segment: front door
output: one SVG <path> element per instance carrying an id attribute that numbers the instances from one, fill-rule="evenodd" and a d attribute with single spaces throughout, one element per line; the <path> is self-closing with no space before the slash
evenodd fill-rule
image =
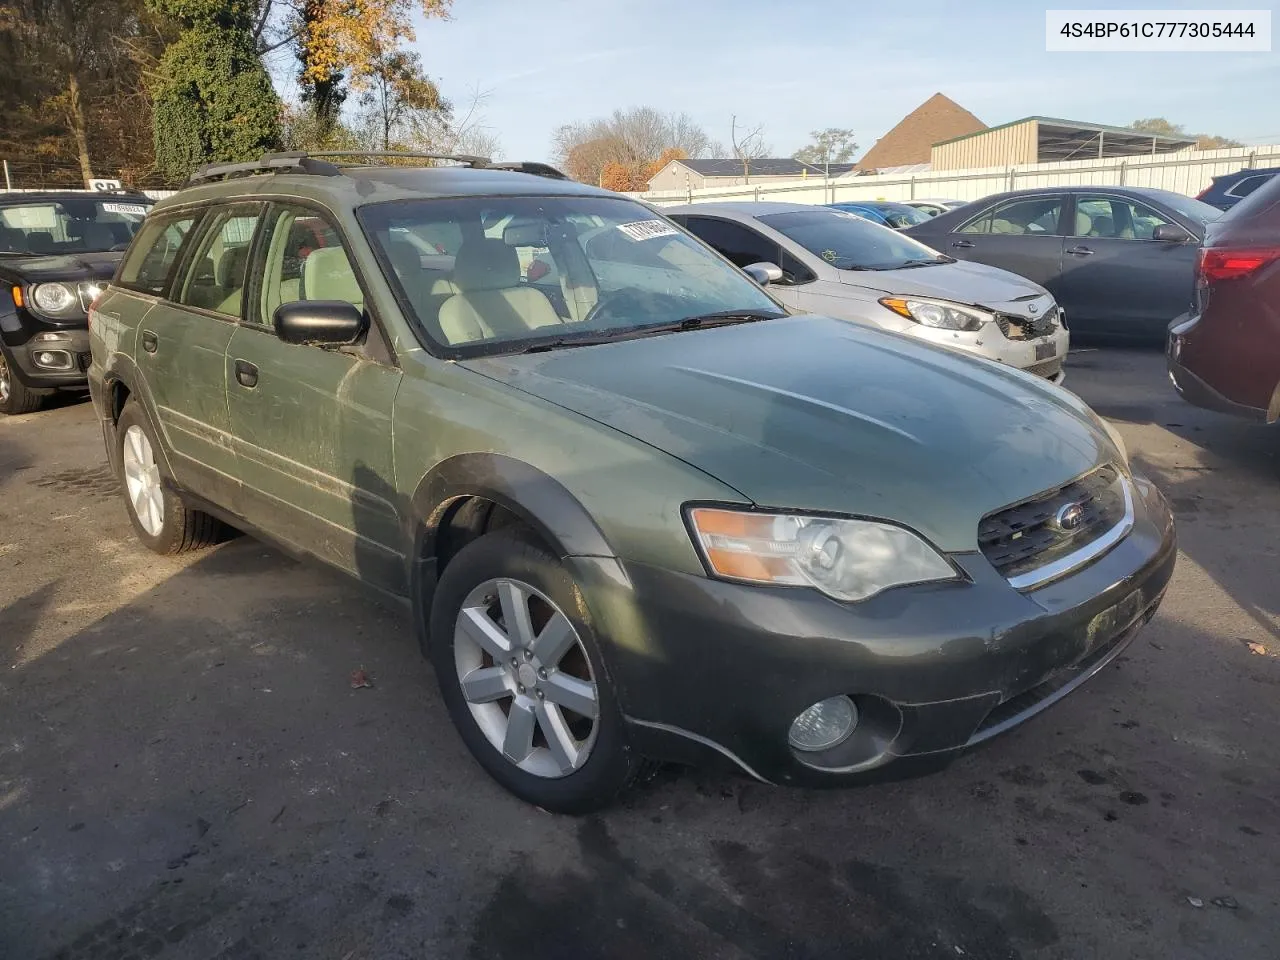
<path id="1" fill-rule="evenodd" d="M 198 236 L 193 237 L 194 254 L 185 257 L 168 299 L 159 301 L 146 315 L 139 328 L 135 357 L 150 389 L 160 427 L 170 450 L 175 481 L 186 490 L 228 509 L 237 509 L 238 473 L 229 434 L 230 427 L 224 378 L 225 356 L 240 314 L 239 297 L 244 285 L 250 243 L 263 205 L 247 204 L 210 211 Z M 174 221 L 174 230 L 182 228 L 183 220 Z"/>
<path id="2" fill-rule="evenodd" d="M 401 374 L 393 364 L 376 359 L 369 347 L 337 348 L 289 344 L 276 337 L 270 321 L 278 305 L 299 300 L 345 300 L 363 308 L 366 299 L 338 233 L 319 213 L 297 205 L 274 205 L 268 214 L 255 273 L 262 279 L 252 286 L 245 324 L 234 332 L 226 357 L 228 404 L 243 492 L 243 515 L 250 525 L 347 570 L 382 590 L 405 593 L 402 535 L 392 462 L 391 410 Z"/>
<path id="3" fill-rule="evenodd" d="M 1063 238 L 1062 222 L 1066 197 L 1057 193 L 1017 197 L 992 206 L 966 222 L 945 238 L 938 249 L 944 254 L 1005 269 L 1045 286 L 1062 302 L 1057 289 L 1062 260 Z"/>
<path id="4" fill-rule="evenodd" d="M 1162 337 L 1171 320 L 1190 309 L 1195 283 L 1195 264 L 1199 246 L 1188 233 L 1186 242 L 1157 241 L 1152 238 L 1156 227 L 1174 222 L 1147 205 L 1123 197 L 1081 194 L 1076 197 L 1073 229 L 1064 249 L 1061 289 L 1069 326 L 1082 332 L 1115 336 Z"/>

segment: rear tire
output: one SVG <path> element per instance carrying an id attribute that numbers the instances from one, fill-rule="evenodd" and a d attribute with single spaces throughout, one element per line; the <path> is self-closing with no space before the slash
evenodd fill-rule
<path id="1" fill-rule="evenodd" d="M 606 806 L 633 780 L 644 764 L 627 743 L 623 721 L 594 634 L 586 621 L 579 589 L 563 564 L 521 526 L 482 535 L 457 552 L 440 578 L 431 607 L 429 653 L 447 709 L 466 746 L 490 776 L 519 798 L 554 813 L 585 814 Z"/>
<path id="2" fill-rule="evenodd" d="M 189 508 L 162 478 L 156 458 L 157 442 L 147 417 L 138 404 L 131 399 L 126 404 L 117 422 L 116 447 L 119 479 L 127 510 L 138 539 L 151 550 L 162 555 L 173 555 L 210 546 L 221 538 L 221 524 L 208 514 Z"/>
<path id="3" fill-rule="evenodd" d="M 52 391 L 29 388 L 15 376 L 4 354 L 0 351 L 0 414 L 11 415 L 19 415 L 37 411 Z"/>

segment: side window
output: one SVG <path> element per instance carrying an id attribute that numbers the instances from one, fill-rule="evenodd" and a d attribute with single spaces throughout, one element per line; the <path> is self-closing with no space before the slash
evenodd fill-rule
<path id="1" fill-rule="evenodd" d="M 170 271 L 177 260 L 183 242 L 197 219 L 198 213 L 170 219 L 147 220 L 127 255 L 121 271 L 120 282 L 123 286 L 158 295 L 163 294 Z"/>
<path id="2" fill-rule="evenodd" d="M 1151 240 L 1156 226 L 1173 222 L 1144 204 L 1119 198 L 1080 195 L 1077 199 L 1073 235 L 1079 237 Z"/>
<path id="3" fill-rule="evenodd" d="M 1235 198 L 1243 198 L 1255 191 L 1270 179 L 1272 175 L 1259 175 L 1244 178 L 1232 186 L 1226 191 L 1226 195 Z"/>
<path id="4" fill-rule="evenodd" d="M 691 216 L 687 219 L 686 228 L 738 266 L 743 267 L 760 262 L 778 263 L 781 251 L 778 245 L 752 230 L 733 222 L 705 217 Z"/>
<path id="5" fill-rule="evenodd" d="M 960 227 L 956 232 L 971 234 L 1016 235 L 1057 235 L 1064 199 L 1060 194 L 1049 196 L 1022 197 L 1006 201 L 986 210 Z"/>
<path id="6" fill-rule="evenodd" d="M 173 298 L 175 302 L 212 311 L 229 317 L 238 318 L 242 312 L 251 244 L 261 213 L 260 205 L 230 207 L 216 212 L 201 238 L 200 243 Z"/>
<path id="7" fill-rule="evenodd" d="M 269 216 L 264 246 L 266 252 L 259 312 L 250 311 L 249 319 L 254 322 L 270 325 L 275 311 L 281 304 L 303 300 L 343 300 L 364 309 L 364 296 L 339 235 L 329 222 L 313 211 L 300 206 L 274 206 Z M 417 264 L 421 255 L 406 239 L 400 239 L 408 263 Z"/>

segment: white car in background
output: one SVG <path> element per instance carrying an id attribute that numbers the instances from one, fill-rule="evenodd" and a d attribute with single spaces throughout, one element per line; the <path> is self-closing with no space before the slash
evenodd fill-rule
<path id="1" fill-rule="evenodd" d="M 793 310 L 871 324 L 942 346 L 972 353 L 1060 383 L 1070 339 L 1059 306 L 1045 288 L 1005 270 L 949 257 L 899 232 L 829 207 L 784 203 L 744 202 L 665 206 L 663 213 L 758 279 L 768 278 L 770 293 Z"/>

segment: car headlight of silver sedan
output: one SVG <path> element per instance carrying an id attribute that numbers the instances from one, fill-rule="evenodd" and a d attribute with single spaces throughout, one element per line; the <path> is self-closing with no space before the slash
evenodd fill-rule
<path id="1" fill-rule="evenodd" d="M 688 510 L 690 528 L 709 571 L 719 578 L 761 584 L 811 586 L 839 601 L 862 601 L 893 586 L 960 578 L 952 564 L 916 534 L 902 527 L 881 521 L 698 507 Z"/>
<path id="2" fill-rule="evenodd" d="M 64 316 L 81 312 L 79 299 L 74 289 L 65 283 L 50 282 L 33 285 L 29 293 L 32 304 L 42 313 L 57 316 Z"/>
<path id="3" fill-rule="evenodd" d="M 975 331 L 994 318 L 992 313 L 973 307 L 942 300 L 912 297 L 885 297 L 878 302 L 898 315 L 926 326 L 945 330 Z"/>

